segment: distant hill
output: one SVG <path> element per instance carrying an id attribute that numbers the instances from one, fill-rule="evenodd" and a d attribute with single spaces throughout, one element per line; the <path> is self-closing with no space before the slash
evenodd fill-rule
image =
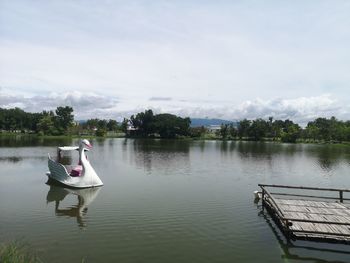
<path id="1" fill-rule="evenodd" d="M 228 124 L 232 124 L 235 126 L 237 126 L 238 122 L 236 121 L 232 121 L 220 119 L 216 119 L 200 118 L 191 118 L 191 127 L 209 126 L 214 125 Z"/>

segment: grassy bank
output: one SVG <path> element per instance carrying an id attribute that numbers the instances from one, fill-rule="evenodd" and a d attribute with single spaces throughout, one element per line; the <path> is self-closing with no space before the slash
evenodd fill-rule
<path id="1" fill-rule="evenodd" d="M 4 132 L 0 133 L 0 138 L 20 137 L 34 137 L 46 139 L 51 139 L 49 138 L 56 139 L 76 138 L 88 138 L 86 139 L 93 138 L 123 138 L 125 137 L 125 133 L 113 133 L 107 134 L 104 136 L 99 136 L 86 134 L 80 135 L 76 134 L 60 135 L 41 135 L 34 133 L 19 133 L 7 132 Z"/>
<path id="2" fill-rule="evenodd" d="M 276 139 L 270 138 L 263 138 L 260 140 L 255 140 L 251 138 L 247 137 L 239 138 L 238 137 L 234 138 L 223 138 L 214 134 L 205 134 L 204 136 L 192 138 L 194 140 L 206 140 L 227 141 L 240 141 L 263 142 L 284 143 L 288 143 L 282 141 L 281 138 L 274 138 Z M 338 145 L 350 145 L 350 141 L 342 141 L 344 142 L 336 141 L 326 141 L 322 140 L 302 139 L 297 139 L 295 143 L 293 144 L 317 144 Z"/>
<path id="3" fill-rule="evenodd" d="M 42 261 L 35 255 L 31 251 L 28 245 L 25 244 L 20 242 L 11 242 L 7 244 L 1 244 L 0 249 L 0 262 L 3 263 L 41 263 Z"/>
<path id="4" fill-rule="evenodd" d="M 33 251 L 30 246 L 23 242 L 19 241 L 14 241 L 12 242 L 0 244 L 0 263 L 43 263 L 43 262 Z M 84 257 L 82 258 L 80 262 L 82 263 L 86 262 Z"/>
<path id="5" fill-rule="evenodd" d="M 115 138 L 121 138 L 142 139 L 146 139 L 142 137 L 134 137 L 126 136 L 125 133 L 108 133 L 104 136 L 88 135 L 87 134 L 81 135 L 48 135 L 30 134 L 22 133 L 2 132 L 0 135 L 0 139 L 22 138 L 35 138 L 48 140 L 71 139 L 76 139 L 81 138 L 92 139 Z M 228 141 L 256 141 L 251 138 L 247 137 L 239 138 L 238 137 L 232 138 L 222 138 L 222 137 L 212 133 L 206 133 L 199 137 L 193 137 L 185 136 L 179 137 L 173 140 L 205 140 Z M 341 145 L 350 145 L 350 142 L 346 141 L 342 142 L 336 141 L 312 140 L 313 139 L 297 139 L 296 143 L 313 144 L 318 144 Z M 265 137 L 257 142 L 270 142 L 283 143 L 280 138 L 274 138 Z M 161 139 L 160 137 L 147 137 L 147 139 Z"/>

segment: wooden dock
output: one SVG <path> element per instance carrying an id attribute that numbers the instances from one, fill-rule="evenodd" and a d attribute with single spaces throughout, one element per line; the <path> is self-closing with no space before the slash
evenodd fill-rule
<path id="1" fill-rule="evenodd" d="M 304 187 L 277 185 L 272 185 L 258 184 L 261 187 L 262 201 L 263 208 L 266 208 L 284 233 L 286 237 L 295 240 L 299 239 L 304 240 L 311 240 L 325 242 L 337 242 L 350 244 L 350 203 L 346 203 L 349 199 L 344 198 L 344 193 L 350 193 L 350 189 L 321 188 L 309 187 Z M 325 192 L 336 193 L 336 196 L 325 195 Z M 319 195 L 304 194 L 311 191 Z M 270 192 L 270 189 L 276 190 L 280 192 Z M 292 193 L 286 192 L 293 189 Z M 294 193 L 299 191 L 302 193 Z"/>

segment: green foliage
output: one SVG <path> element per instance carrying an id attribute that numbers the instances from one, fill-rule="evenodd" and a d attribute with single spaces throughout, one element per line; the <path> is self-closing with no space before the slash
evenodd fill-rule
<path id="1" fill-rule="evenodd" d="M 203 126 L 199 127 L 190 127 L 189 130 L 189 136 L 193 138 L 198 138 L 202 137 L 207 133 L 207 129 Z"/>
<path id="2" fill-rule="evenodd" d="M 230 124 L 229 127 L 229 136 L 232 140 L 233 139 L 237 137 L 238 133 L 237 129 L 232 125 L 234 124 Z"/>
<path id="3" fill-rule="evenodd" d="M 100 128 L 99 127 L 96 131 L 95 135 L 99 137 L 104 137 L 106 135 L 107 131 L 104 129 Z"/>
<path id="4" fill-rule="evenodd" d="M 245 119 L 241 121 L 240 120 L 238 127 L 238 135 L 241 140 L 242 138 L 243 137 L 247 137 L 248 135 L 248 131 L 251 124 L 251 121 L 246 119 Z"/>
<path id="5" fill-rule="evenodd" d="M 281 141 L 286 142 L 295 142 L 299 139 L 307 140 L 331 142 L 335 142 L 350 141 L 350 121 L 340 121 L 333 117 L 329 119 L 325 118 L 318 118 L 308 123 L 305 129 L 301 129 L 299 125 L 290 120 L 274 120 L 271 116 L 268 121 L 261 119 L 257 119 L 252 121 L 244 119 L 239 123 L 238 130 L 238 135 L 240 138 L 247 137 L 252 140 L 260 140 L 266 137 L 274 139 L 281 138 Z"/>
<path id="6" fill-rule="evenodd" d="M 68 106 L 64 107 L 58 107 L 55 112 L 56 112 L 56 116 L 53 111 L 42 111 L 41 116 L 38 121 L 36 126 L 36 130 L 39 134 L 44 135 L 62 135 L 67 133 L 68 131 L 72 126 L 74 118 L 73 113 L 72 115 L 73 110 L 71 107 Z"/>
<path id="7" fill-rule="evenodd" d="M 269 137 L 274 139 L 274 140 L 281 137 L 281 131 L 282 133 L 284 126 L 285 128 L 285 122 L 281 120 L 276 120 L 270 124 L 270 130 Z"/>
<path id="8" fill-rule="evenodd" d="M 93 129 L 98 127 L 98 123 L 99 119 L 95 118 L 97 119 L 91 119 L 87 120 L 85 124 L 84 123 L 85 128 L 92 129 Z"/>
<path id="9" fill-rule="evenodd" d="M 127 129 L 129 121 L 128 119 L 124 118 L 122 123 L 121 125 L 121 129 L 125 134 L 127 131 Z"/>
<path id="10" fill-rule="evenodd" d="M 162 114 L 154 115 L 152 110 L 147 110 L 138 114 L 130 116 L 130 121 L 135 130 L 134 133 L 135 136 L 146 137 L 159 135 L 162 138 L 174 138 L 178 136 L 185 136 L 189 135 L 190 129 L 189 130 L 190 122 L 190 118 L 183 118 L 170 114 Z"/>
<path id="11" fill-rule="evenodd" d="M 74 120 L 73 109 L 74 108 L 67 106 L 63 107 L 59 106 L 61 107 L 57 107 L 56 111 L 56 116 L 54 116 L 55 124 L 56 129 L 59 131 L 59 134 L 63 134 L 67 132 L 68 128 L 72 126 Z"/>
<path id="12" fill-rule="evenodd" d="M 222 124 L 219 131 L 220 136 L 224 139 L 227 139 L 229 132 L 229 125 L 227 124 Z"/>
<path id="13" fill-rule="evenodd" d="M 266 135 L 268 130 L 268 125 L 266 121 L 262 119 L 255 119 L 257 120 L 253 120 L 249 128 L 248 129 L 248 136 L 252 138 L 254 140 L 260 140 L 267 136 Z"/>
<path id="14" fill-rule="evenodd" d="M 154 116 L 153 120 L 155 122 L 150 124 L 151 129 L 150 132 L 154 132 L 159 134 L 161 138 L 174 138 L 177 136 L 185 136 L 189 135 L 190 118 L 183 118 L 170 114 L 159 114 Z"/>
<path id="15" fill-rule="evenodd" d="M 31 113 L 25 112 L 19 108 L 7 109 L 0 108 L 0 129 L 10 131 L 36 130 L 36 124 L 41 116 L 40 114 L 36 113 Z"/>
<path id="16" fill-rule="evenodd" d="M 284 131 L 282 131 L 281 136 L 281 140 L 282 142 L 295 143 L 298 138 L 299 138 L 300 134 L 300 129 L 299 125 L 295 124 L 291 124 L 286 127 Z"/>
<path id="17" fill-rule="evenodd" d="M 238 127 L 237 134 L 240 138 L 245 137 L 251 140 L 262 140 L 266 138 L 270 138 L 274 140 L 280 137 L 283 142 L 295 142 L 300 136 L 300 129 L 299 125 L 294 123 L 288 119 L 284 121 L 280 120 L 274 120 L 270 116 L 268 121 L 260 118 L 255 120 L 250 121 L 245 119 L 240 122 Z"/>
<path id="18" fill-rule="evenodd" d="M 68 129 L 72 124 L 74 115 L 72 115 L 73 109 L 70 107 L 58 107 L 56 110 L 56 114 L 52 111 L 44 111 L 40 113 L 31 113 L 25 112 L 19 108 L 9 109 L 4 109 L 0 108 L 0 129 L 8 131 L 35 132 L 46 135 L 60 135 L 66 133 Z"/>
<path id="19" fill-rule="evenodd" d="M 137 130 L 137 135 L 144 137 L 146 137 L 151 134 L 155 134 L 155 126 L 154 128 L 155 123 L 155 119 L 152 110 L 147 110 L 144 112 L 137 113 L 135 117 L 133 114 L 130 118 L 130 120 L 132 124 Z"/>
<path id="20" fill-rule="evenodd" d="M 308 123 L 303 134 L 304 138 L 308 138 L 317 141 L 326 141 L 324 142 L 336 141 L 340 142 L 345 141 L 350 141 L 350 122 L 348 121 L 345 122 L 337 120 L 334 116 L 329 119 L 325 118 L 318 118 L 313 121 Z"/>
<path id="21" fill-rule="evenodd" d="M 49 115 L 45 115 L 47 116 L 43 116 L 39 121 L 37 125 L 37 130 L 38 130 L 40 134 L 45 135 L 53 135 L 55 132 L 55 128 L 54 124 L 53 117 Z"/>
<path id="22" fill-rule="evenodd" d="M 114 120 L 110 119 L 107 124 L 107 127 L 109 131 L 117 131 L 119 127 L 118 128 L 118 124 L 116 120 Z"/>
<path id="23" fill-rule="evenodd" d="M 121 128 L 116 120 L 108 119 L 110 120 L 94 118 L 96 119 L 91 119 L 87 120 L 84 124 L 82 124 L 83 129 L 88 129 L 86 130 L 95 131 L 96 129 L 96 135 L 99 136 L 105 136 L 108 130 L 109 131 L 115 132 L 117 131 L 121 129 Z"/>
<path id="24" fill-rule="evenodd" d="M 154 115 L 152 110 L 147 110 L 131 116 L 129 120 L 125 118 L 119 126 L 116 120 L 94 119 L 90 119 L 81 125 L 73 125 L 74 121 L 73 108 L 68 106 L 64 107 L 59 107 L 54 111 L 44 111 L 40 113 L 32 113 L 26 112 L 19 108 L 7 109 L 0 108 L 0 131 L 15 133 L 35 133 L 43 135 L 85 134 L 90 135 L 105 136 L 107 131 L 115 134 L 119 130 L 130 135 L 142 137 L 148 137 L 152 136 L 164 138 L 174 138 L 180 136 L 189 136 L 197 138 L 208 138 L 209 134 L 204 127 L 190 128 L 190 118 L 183 118 L 170 114 L 162 114 Z M 342 121 L 338 120 L 334 117 L 328 118 L 318 118 L 308 123 L 306 127 L 302 129 L 290 120 L 275 120 L 269 116 L 268 120 L 260 119 L 250 120 L 244 119 L 240 121 L 237 128 L 232 125 L 223 124 L 217 134 L 210 134 L 210 138 L 219 137 L 223 139 L 236 139 L 236 137 L 252 140 L 280 140 L 286 142 L 295 142 L 299 140 L 319 142 L 337 142 L 350 141 L 350 121 Z M 133 129 L 128 134 L 128 125 L 132 125 Z"/>
<path id="25" fill-rule="evenodd" d="M 98 120 L 97 125 L 98 129 L 101 129 L 106 130 L 107 128 L 107 120 L 103 119 L 99 119 L 101 120 Z"/>
<path id="26" fill-rule="evenodd" d="M 18 242 L 12 242 L 8 244 L 3 244 L 0 248 L 0 262 L 3 263 L 37 263 L 41 262 L 38 257 L 37 257 L 30 252 L 28 246 L 25 245 Z"/>

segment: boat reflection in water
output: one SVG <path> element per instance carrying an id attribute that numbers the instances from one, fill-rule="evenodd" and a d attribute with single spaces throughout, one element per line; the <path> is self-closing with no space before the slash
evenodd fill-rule
<path id="1" fill-rule="evenodd" d="M 66 188 L 52 184 L 51 182 L 46 183 L 51 186 L 48 192 L 46 197 L 47 203 L 55 202 L 55 212 L 56 216 L 61 217 L 75 217 L 77 221 L 79 227 L 83 228 L 86 227 L 86 223 L 84 219 L 87 213 L 88 207 L 94 200 L 97 196 L 101 188 L 99 187 L 80 189 L 74 189 Z M 67 207 L 63 207 L 59 204 L 69 195 L 77 196 L 77 205 L 71 205 Z"/>

